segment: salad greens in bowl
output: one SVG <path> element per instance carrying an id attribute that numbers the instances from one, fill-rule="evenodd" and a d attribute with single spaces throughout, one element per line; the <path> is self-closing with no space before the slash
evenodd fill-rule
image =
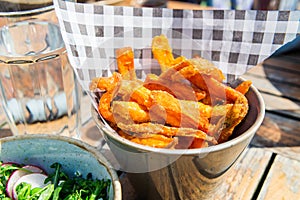
<path id="1" fill-rule="evenodd" d="M 117 200 L 121 199 L 121 186 L 117 174 L 111 165 L 101 153 L 95 148 L 85 143 L 78 140 L 62 136 L 50 135 L 19 135 L 0 139 L 0 199 L 5 200 L 15 199 L 20 200 L 26 199 L 37 200 L 93 200 L 102 199 Z"/>

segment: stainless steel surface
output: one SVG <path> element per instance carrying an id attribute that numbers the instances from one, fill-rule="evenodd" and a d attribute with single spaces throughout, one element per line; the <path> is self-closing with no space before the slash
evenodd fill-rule
<path id="1" fill-rule="evenodd" d="M 102 120 L 97 111 L 93 111 L 92 115 L 99 129 L 103 134 L 112 152 L 118 161 L 120 166 L 120 170 L 127 172 L 132 183 L 142 198 L 146 199 L 150 197 L 156 199 L 163 199 L 174 198 L 178 195 L 177 190 L 183 191 L 184 196 L 177 197 L 180 199 L 209 199 L 216 190 L 226 175 L 226 171 L 233 166 L 237 159 L 248 145 L 263 121 L 265 109 L 264 103 L 260 94 L 253 86 L 246 96 L 249 102 L 249 111 L 246 117 L 243 121 L 236 129 L 231 139 L 224 143 L 200 149 L 161 149 L 149 147 L 133 143 L 121 137 L 114 131 Z M 166 184 L 162 187 L 161 181 L 170 181 L 170 184 Z M 146 191 L 151 191 L 151 193 L 143 192 L 147 187 L 153 187 Z M 173 174 L 176 179 L 172 180 Z"/>

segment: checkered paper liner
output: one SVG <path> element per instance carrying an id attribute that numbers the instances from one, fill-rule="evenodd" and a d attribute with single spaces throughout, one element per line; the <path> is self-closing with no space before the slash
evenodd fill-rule
<path id="1" fill-rule="evenodd" d="M 224 72 L 228 82 L 243 74 L 251 68 L 264 60 L 280 47 L 296 38 L 299 34 L 299 27 L 300 11 L 265 11 L 243 10 L 175 10 L 164 8 L 141 8 L 110 6 L 105 6 L 68 2 L 60 0 L 54 0 L 55 9 L 70 61 L 83 87 L 87 92 L 90 81 L 95 77 L 108 76 L 117 69 L 115 59 L 115 50 L 122 47 L 129 46 L 134 49 L 136 71 L 139 78 L 144 78 L 145 74 L 155 70 L 157 63 L 153 58 L 151 51 L 151 43 L 154 36 L 163 34 L 167 36 L 175 56 L 182 55 L 188 58 L 198 55 L 211 61 Z"/>

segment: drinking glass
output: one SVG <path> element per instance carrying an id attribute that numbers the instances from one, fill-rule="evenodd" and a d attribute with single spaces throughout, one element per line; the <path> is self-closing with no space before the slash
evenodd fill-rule
<path id="1" fill-rule="evenodd" d="M 25 10 L 0 13 L 0 91 L 1 103 L 11 130 L 14 135 L 23 134 L 56 134 L 74 137 L 78 137 L 81 124 L 80 107 L 81 89 L 77 81 L 72 68 L 68 60 L 67 54 L 58 24 L 56 23 L 53 6 L 48 6 L 30 10 Z"/>

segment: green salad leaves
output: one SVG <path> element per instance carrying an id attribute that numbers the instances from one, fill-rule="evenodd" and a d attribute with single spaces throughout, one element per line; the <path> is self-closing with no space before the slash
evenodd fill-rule
<path id="1" fill-rule="evenodd" d="M 50 167 L 54 169 L 54 173 L 48 175 L 44 182 L 45 186 L 40 188 L 38 187 L 33 188 L 31 184 L 24 182 L 17 185 L 15 189 L 18 200 L 91 200 L 108 199 L 108 194 L 111 183 L 111 179 L 103 180 L 93 179 L 91 173 L 85 178 L 78 174 L 73 177 L 70 177 L 62 171 L 62 166 L 58 163 L 53 163 Z M 18 165 L 14 164 L 7 165 L 3 164 L 0 167 L 0 200 L 10 200 L 11 198 L 7 196 L 6 191 L 6 185 L 9 180 L 10 175 L 16 170 L 21 168 Z"/>
<path id="2" fill-rule="evenodd" d="M 1 162 L 0 171 L 0 199 L 3 200 L 10 200 L 10 198 L 6 196 L 6 184 L 9 178 L 13 171 L 14 171 L 20 168 L 19 167 L 17 164 L 2 164 Z"/>

